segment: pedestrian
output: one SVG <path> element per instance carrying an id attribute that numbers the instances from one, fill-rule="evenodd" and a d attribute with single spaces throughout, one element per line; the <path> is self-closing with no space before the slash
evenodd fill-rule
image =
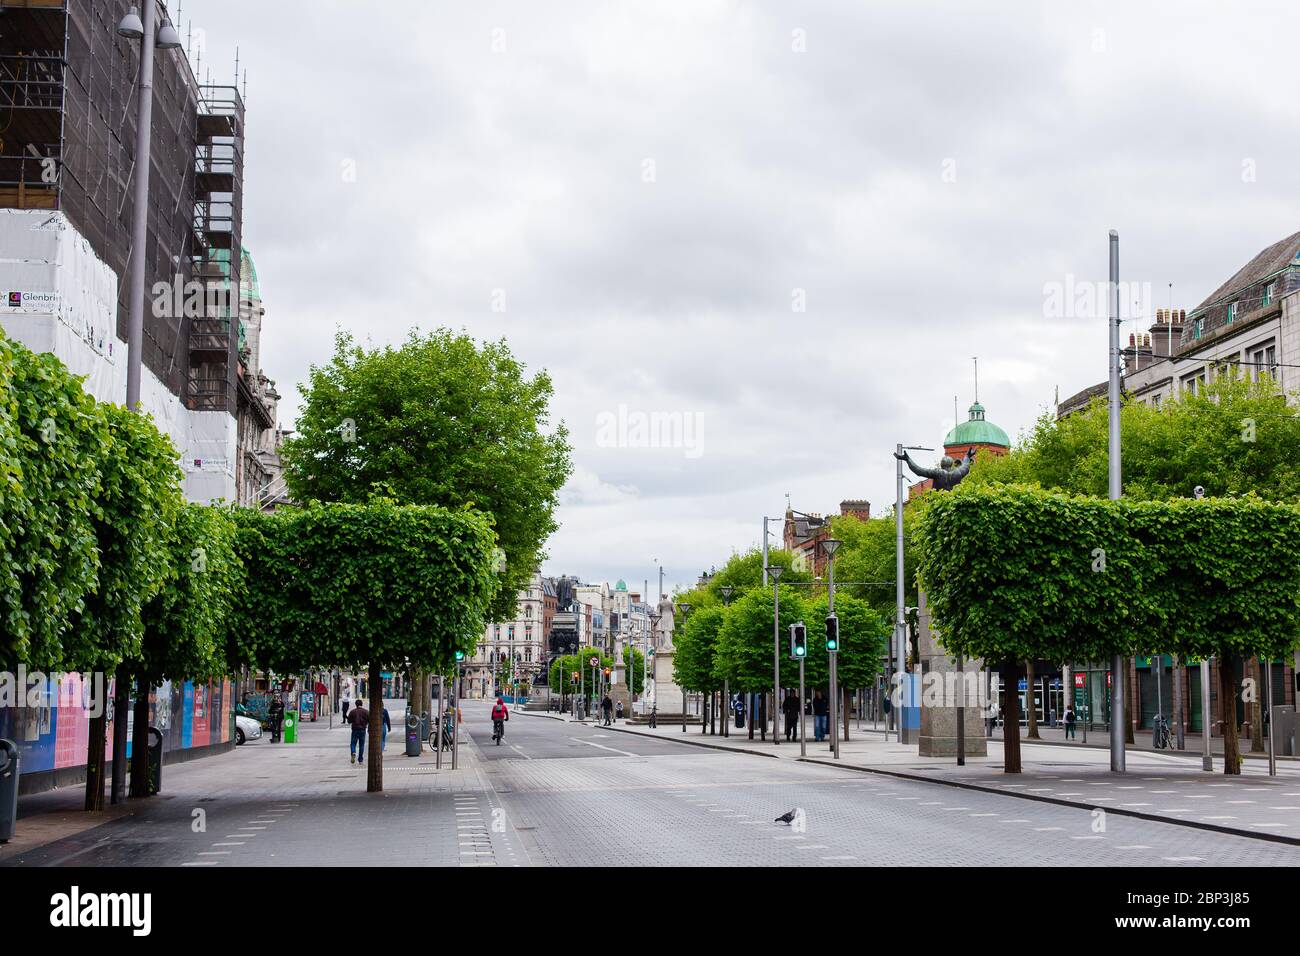
<path id="1" fill-rule="evenodd" d="M 624 707 L 623 703 L 620 699 L 616 705 L 616 720 L 622 720 L 624 716 Z"/>
<path id="2" fill-rule="evenodd" d="M 275 694 L 269 706 L 268 717 L 271 726 L 272 736 L 272 742 L 280 742 L 282 729 L 284 710 L 284 705 L 280 698 L 280 694 Z"/>
<path id="3" fill-rule="evenodd" d="M 352 763 L 364 762 L 364 755 L 367 729 L 370 717 L 368 710 L 359 699 L 350 711 L 349 720 L 351 731 L 350 751 Z"/>
<path id="4" fill-rule="evenodd" d="M 785 734 L 787 741 L 793 741 L 797 739 L 797 726 L 800 714 L 800 703 L 798 695 L 788 690 L 783 705 L 783 712 L 785 719 Z"/>
<path id="5" fill-rule="evenodd" d="M 744 729 L 744 712 L 745 708 L 743 696 L 739 694 L 733 696 L 732 704 L 735 715 L 735 727 L 738 729 Z"/>
<path id="6" fill-rule="evenodd" d="M 381 755 L 386 749 L 386 736 L 391 730 L 391 722 L 389 712 L 385 706 L 382 710 L 381 745 Z"/>
<path id="7" fill-rule="evenodd" d="M 603 726 L 610 726 L 612 722 L 611 717 L 613 709 L 613 703 L 609 695 L 605 694 L 602 699 L 601 704 L 601 708 L 603 715 Z"/>
<path id="8" fill-rule="evenodd" d="M 1075 739 L 1077 718 L 1073 706 L 1067 706 L 1064 716 L 1065 726 L 1065 739 Z"/>
<path id="9" fill-rule="evenodd" d="M 829 732 L 829 724 L 828 701 L 822 695 L 821 690 L 816 690 L 814 695 L 813 706 L 815 740 L 819 742 L 823 741 Z"/>
<path id="10" fill-rule="evenodd" d="M 348 715 L 350 703 L 350 697 L 349 692 L 345 689 L 340 701 L 340 711 L 342 721 L 346 724 L 348 721 Z"/>
<path id="11" fill-rule="evenodd" d="M 657 726 L 657 705 L 653 705 L 650 716 L 649 725 L 651 729 L 655 729 Z"/>

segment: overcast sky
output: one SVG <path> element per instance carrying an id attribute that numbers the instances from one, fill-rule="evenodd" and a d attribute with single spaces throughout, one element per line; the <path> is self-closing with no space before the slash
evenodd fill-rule
<path id="1" fill-rule="evenodd" d="M 244 236 L 258 267 L 267 313 L 262 364 L 283 392 L 282 420 L 292 424 L 309 364 L 326 360 L 339 325 L 377 344 L 399 341 L 411 327 L 452 326 L 483 340 L 505 337 L 521 360 L 554 376 L 555 414 L 570 426 L 576 459 L 544 570 L 639 586 L 662 561 L 670 589 L 759 541 L 763 514 L 832 511 L 846 498 L 868 498 L 876 514 L 892 505 L 895 442 L 936 446 L 973 399 L 972 356 L 979 356 L 979 394 L 990 418 L 1014 437 L 1053 401 L 1106 378 L 1106 320 L 1053 305 L 1106 278 L 1108 229 L 1120 230 L 1122 279 L 1133 284 L 1142 329 L 1159 306 L 1191 308 L 1261 248 L 1299 229 L 1300 130 L 1293 64 L 1299 14 L 1285 3 L 954 3 L 512 2 L 185 0 L 180 27 L 203 31 L 202 74 L 232 78 L 236 44 L 248 77 Z M 677 448 L 638 447 L 637 416 L 681 414 Z"/>

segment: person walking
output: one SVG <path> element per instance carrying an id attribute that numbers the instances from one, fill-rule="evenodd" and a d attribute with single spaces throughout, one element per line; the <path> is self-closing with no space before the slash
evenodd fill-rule
<path id="1" fill-rule="evenodd" d="M 828 702 L 822 695 L 821 690 L 816 690 L 812 704 L 813 708 L 815 741 L 820 742 L 824 740 L 829 730 L 829 721 Z"/>
<path id="2" fill-rule="evenodd" d="M 268 718 L 271 725 L 272 737 L 271 739 L 273 743 L 281 741 L 284 710 L 284 705 L 280 698 L 280 694 L 275 694 L 269 706 L 268 714 Z"/>
<path id="3" fill-rule="evenodd" d="M 611 726 L 612 720 L 613 702 L 609 695 L 605 694 L 602 699 L 601 704 L 601 708 L 603 715 L 603 726 Z"/>
<path id="4" fill-rule="evenodd" d="M 342 721 L 346 724 L 348 720 L 349 707 L 351 702 L 350 699 L 349 692 L 345 689 L 340 701 L 340 712 Z"/>
<path id="5" fill-rule="evenodd" d="M 1076 733 L 1077 717 L 1073 706 L 1067 706 L 1064 716 L 1065 728 L 1065 739 L 1076 739 Z"/>
<path id="6" fill-rule="evenodd" d="M 800 713 L 800 702 L 797 693 L 788 690 L 782 707 L 785 720 L 785 736 L 788 741 L 798 740 L 797 730 Z"/>
<path id="7" fill-rule="evenodd" d="M 370 715 L 368 709 L 359 700 L 351 710 L 349 716 L 349 721 L 351 728 L 350 750 L 352 763 L 364 762 L 364 755 L 366 740 L 366 736 Z"/>
<path id="8" fill-rule="evenodd" d="M 389 712 L 385 706 L 382 710 L 382 724 L 380 737 L 381 749 L 381 753 L 386 752 L 386 736 L 391 730 L 391 722 Z"/>

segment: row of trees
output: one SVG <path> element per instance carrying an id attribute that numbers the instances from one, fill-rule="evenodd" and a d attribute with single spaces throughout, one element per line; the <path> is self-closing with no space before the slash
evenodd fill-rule
<path id="1" fill-rule="evenodd" d="M 1001 666 L 1006 686 L 1014 689 L 1020 661 L 1042 659 L 1057 661 L 1107 660 L 1114 655 L 1168 653 L 1192 660 L 1216 656 L 1220 663 L 1220 699 L 1224 708 L 1225 774 L 1239 773 L 1233 660 L 1257 654 L 1272 659 L 1292 650 L 1300 633 L 1300 506 L 1264 502 L 1257 498 L 1156 501 L 1117 500 L 1065 495 L 1027 486 L 963 486 L 949 494 L 934 496 L 922 516 L 919 533 L 921 576 L 943 645 L 951 652 L 980 657 Z M 1016 694 L 1007 691 L 1006 769 L 1018 773 L 1020 764 Z"/>
<path id="2" fill-rule="evenodd" d="M 527 378 L 501 342 L 479 348 L 466 337 L 440 331 L 393 349 L 364 350 L 340 335 L 333 363 L 313 372 L 300 438 L 290 446 L 288 484 L 305 507 L 274 515 L 188 504 L 183 500 L 176 451 L 148 418 L 93 399 L 57 359 L 0 338 L 0 666 L 115 674 L 117 715 L 125 715 L 131 679 L 137 682 L 132 793 L 145 795 L 149 690 L 161 680 L 212 679 L 248 666 L 288 672 L 335 665 L 369 668 L 372 704 L 382 708 L 380 669 L 399 666 L 445 670 L 458 650 L 470 653 L 487 620 L 512 615 L 517 585 L 536 565 L 569 464 L 563 427 L 542 433 L 551 386 L 544 373 Z M 87 808 L 102 807 L 106 714 L 92 720 L 88 757 Z M 124 776 L 126 720 L 117 719 L 113 767 Z M 378 746 L 371 746 L 368 788 L 383 786 Z"/>
<path id="3" fill-rule="evenodd" d="M 723 689 L 746 694 L 771 694 L 774 680 L 773 658 L 774 642 L 780 645 L 783 689 L 797 687 L 798 662 L 789 657 L 789 626 L 801 620 L 808 626 L 807 656 L 804 660 L 807 693 L 815 689 L 829 690 L 829 656 L 823 636 L 823 625 L 830 605 L 825 586 L 794 565 L 793 556 L 781 550 L 768 553 L 769 564 L 785 568 L 779 586 L 779 641 L 774 633 L 775 599 L 772 586 L 762 586 L 762 556 L 759 550 L 733 556 L 708 582 L 678 597 L 693 608 L 674 635 L 674 680 L 685 690 L 712 696 Z M 890 629 L 887 620 L 868 602 L 836 587 L 835 612 L 839 620 L 840 640 L 837 662 L 838 684 L 844 696 L 844 737 L 848 736 L 848 699 L 852 689 L 874 684 Z M 725 598 L 723 588 L 732 588 L 729 600 Z"/>

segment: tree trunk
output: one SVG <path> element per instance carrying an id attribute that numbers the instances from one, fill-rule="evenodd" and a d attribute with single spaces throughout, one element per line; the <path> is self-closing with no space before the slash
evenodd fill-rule
<path id="1" fill-rule="evenodd" d="M 1004 771 L 1009 774 L 1018 774 L 1022 771 L 1019 726 L 1018 687 L 1019 672 L 1018 661 L 1008 660 L 1003 663 L 1002 672 L 1004 704 L 1003 708 L 1004 722 Z"/>
<path id="2" fill-rule="evenodd" d="M 766 741 L 767 717 L 767 707 L 768 695 L 765 693 L 760 694 L 759 708 L 760 740 Z"/>
<path id="3" fill-rule="evenodd" d="M 1124 671 L 1122 685 L 1125 703 L 1125 741 L 1127 745 L 1135 745 L 1135 726 L 1140 719 L 1137 690 L 1136 670 L 1133 669 L 1134 679 L 1129 681 L 1128 677 L 1130 664 L 1128 659 L 1124 659 L 1123 663 Z M 1121 675 L 1115 675 L 1112 679 L 1121 679 Z"/>
<path id="4" fill-rule="evenodd" d="M 379 792 L 383 790 L 382 754 L 380 748 L 380 738 L 382 730 L 383 698 L 383 688 L 379 663 L 371 663 L 368 670 L 370 707 L 369 738 L 368 745 L 367 792 Z"/>
<path id="5" fill-rule="evenodd" d="M 112 777 L 110 791 L 110 803 L 115 804 L 124 798 L 127 768 L 128 713 L 130 706 L 130 676 L 125 663 L 120 663 L 116 670 L 114 684 L 114 720 L 112 750 Z"/>
<path id="6" fill-rule="evenodd" d="M 843 731 L 842 742 L 846 744 L 849 740 L 850 714 L 850 689 L 846 687 L 841 689 L 843 704 L 841 708 Z"/>
<path id="7" fill-rule="evenodd" d="M 1181 751 L 1185 748 L 1184 732 L 1185 718 L 1183 711 L 1184 700 L 1183 687 L 1183 679 L 1184 669 L 1181 662 L 1181 657 L 1175 655 L 1173 659 L 1172 678 L 1174 683 L 1173 692 L 1174 729 L 1176 748 Z"/>
<path id="8" fill-rule="evenodd" d="M 130 773 L 130 796 L 134 798 L 150 796 L 149 788 L 148 753 L 149 702 L 150 682 L 147 677 L 141 676 L 137 679 Z"/>
<path id="9" fill-rule="evenodd" d="M 1026 693 L 1027 739 L 1035 740 L 1041 739 L 1038 730 L 1036 707 L 1034 703 L 1034 693 L 1036 689 L 1035 669 L 1033 660 L 1027 660 L 1026 665 Z"/>
<path id="10" fill-rule="evenodd" d="M 89 734 L 87 756 L 87 773 L 84 809 L 88 811 L 102 811 L 104 806 L 104 784 L 107 723 L 107 715 L 106 711 L 89 720 Z"/>
<path id="11" fill-rule="evenodd" d="M 1263 753 L 1265 749 L 1264 744 L 1263 719 L 1263 696 L 1265 692 L 1265 686 L 1264 681 L 1268 679 L 1260 657 L 1255 656 L 1252 663 L 1254 682 L 1254 699 L 1251 703 L 1250 711 L 1251 729 L 1251 753 Z"/>
<path id="12" fill-rule="evenodd" d="M 1219 697 L 1223 717 L 1224 771 L 1225 775 L 1239 775 L 1241 771 L 1241 764 L 1236 716 L 1236 688 L 1233 676 L 1234 660 L 1232 656 L 1222 653 L 1219 658 Z M 1210 729 L 1207 721 L 1206 732 Z"/>
<path id="13" fill-rule="evenodd" d="M 748 730 L 748 740 L 754 740 L 753 694 L 744 694 L 743 698 L 746 704 L 746 723 Z"/>

